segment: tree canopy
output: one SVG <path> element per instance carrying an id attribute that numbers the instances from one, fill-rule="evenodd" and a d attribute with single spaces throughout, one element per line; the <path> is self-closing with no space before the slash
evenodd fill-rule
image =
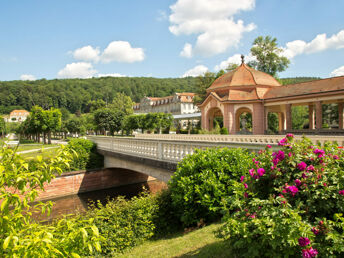
<path id="1" fill-rule="evenodd" d="M 249 62 L 248 65 L 256 69 L 269 74 L 273 76 L 276 76 L 278 72 L 284 71 L 288 66 L 290 62 L 288 58 L 282 56 L 282 48 L 277 47 L 277 39 L 270 36 L 260 36 L 255 39 L 253 43 L 253 47 L 251 48 L 251 52 L 252 56 L 256 57 L 257 60 Z"/>

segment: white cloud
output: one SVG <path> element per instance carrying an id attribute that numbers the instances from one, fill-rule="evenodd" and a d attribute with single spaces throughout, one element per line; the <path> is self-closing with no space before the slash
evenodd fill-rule
<path id="1" fill-rule="evenodd" d="M 174 5 L 170 6 L 172 13 L 169 18 L 171 24 L 169 28 L 170 32 L 176 35 L 186 34 L 184 35 L 198 34 L 197 40 L 194 49 L 194 53 L 204 56 L 210 56 L 224 52 L 230 47 L 237 46 L 241 39 L 244 32 L 252 31 L 256 26 L 252 23 L 245 26 L 242 20 L 235 21 L 233 16 L 241 11 L 245 11 L 252 10 L 255 6 L 255 0 L 185 0 L 178 0 Z"/>
<path id="2" fill-rule="evenodd" d="M 128 76 L 117 73 L 110 73 L 108 74 L 97 74 L 97 77 L 126 77 Z"/>
<path id="3" fill-rule="evenodd" d="M 20 80 L 26 81 L 25 80 L 31 81 L 36 80 L 36 77 L 34 75 L 28 74 L 23 74 L 20 76 Z"/>
<path id="4" fill-rule="evenodd" d="M 344 76 L 344 66 L 342 66 L 338 68 L 331 72 L 330 76 L 333 77 L 340 76 Z"/>
<path id="5" fill-rule="evenodd" d="M 144 52 L 142 48 L 132 48 L 129 42 L 125 41 L 112 41 L 107 47 L 102 54 L 101 57 L 102 62 L 107 63 L 114 61 L 119 62 L 131 63 L 136 62 L 143 61 L 145 56 L 144 57 Z"/>
<path id="6" fill-rule="evenodd" d="M 58 72 L 58 77 L 61 78 L 90 78 L 94 76 L 97 72 L 93 67 L 91 63 L 83 62 L 76 62 L 78 63 L 74 63 L 68 64 L 62 69 Z"/>
<path id="7" fill-rule="evenodd" d="M 187 42 L 184 46 L 183 50 L 181 51 L 180 56 L 188 58 L 191 58 L 192 56 L 192 45 L 188 43 Z"/>
<path id="8" fill-rule="evenodd" d="M 223 69 L 224 71 L 228 66 L 228 65 L 232 63 L 235 64 L 241 64 L 241 54 L 234 54 L 234 55 L 229 57 L 228 59 L 223 61 L 218 65 L 215 66 L 214 69 L 216 71 Z M 245 63 L 256 60 L 256 58 L 251 55 L 251 52 L 250 54 L 245 56 Z"/>
<path id="9" fill-rule="evenodd" d="M 93 47 L 89 45 L 77 49 L 73 52 L 73 56 L 76 60 L 80 60 L 90 62 L 88 61 L 94 62 L 98 62 L 99 60 L 99 56 L 100 52 L 99 48 L 93 48 Z"/>
<path id="10" fill-rule="evenodd" d="M 182 76 L 183 77 L 189 77 L 187 76 L 195 77 L 201 75 L 202 75 L 208 71 L 208 68 L 206 66 L 202 65 L 199 65 L 185 72 Z"/>
<path id="11" fill-rule="evenodd" d="M 326 34 L 319 34 L 311 41 L 307 43 L 307 42 L 301 40 L 297 40 L 286 43 L 286 47 L 284 49 L 283 55 L 289 58 L 293 58 L 298 55 L 303 54 L 309 54 L 323 51 L 329 49 L 335 49 L 344 48 L 344 30 L 342 30 L 328 38 Z"/>

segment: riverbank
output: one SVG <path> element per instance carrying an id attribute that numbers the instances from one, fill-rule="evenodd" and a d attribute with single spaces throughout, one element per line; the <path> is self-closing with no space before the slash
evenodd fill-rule
<path id="1" fill-rule="evenodd" d="M 154 257 L 154 258 L 185 257 L 214 257 L 218 258 L 227 257 L 232 257 L 229 252 L 229 248 L 224 240 L 215 237 L 214 232 L 223 224 L 219 223 L 215 223 L 188 233 L 178 233 L 159 240 L 153 240 L 147 241 L 141 245 L 137 246 L 126 252 L 114 257 L 127 258 L 132 258 L 136 257 L 145 258 L 149 258 Z"/>

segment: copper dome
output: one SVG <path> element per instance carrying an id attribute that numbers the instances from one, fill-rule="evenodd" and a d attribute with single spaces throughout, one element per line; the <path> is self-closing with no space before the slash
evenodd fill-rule
<path id="1" fill-rule="evenodd" d="M 227 73 L 221 76 L 217 79 L 214 82 L 206 91 L 212 91 L 218 89 L 222 89 L 228 87 L 232 87 L 239 88 L 236 86 L 269 86 L 267 87 L 282 86 L 275 78 L 270 75 L 260 71 L 258 71 L 248 66 L 244 63 L 243 63 L 234 70 Z"/>

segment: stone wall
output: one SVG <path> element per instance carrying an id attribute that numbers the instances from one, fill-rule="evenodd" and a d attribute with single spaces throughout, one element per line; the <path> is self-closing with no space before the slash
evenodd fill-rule
<path id="1" fill-rule="evenodd" d="M 74 194 L 121 186 L 131 184 L 144 182 L 156 179 L 144 174 L 139 173 L 125 169 L 118 168 L 114 169 L 108 168 L 110 169 L 105 169 L 90 171 L 77 171 L 65 173 L 63 175 L 59 176 L 52 180 L 50 184 L 44 184 L 45 191 L 39 193 L 38 200 L 42 200 L 51 199 Z"/>

